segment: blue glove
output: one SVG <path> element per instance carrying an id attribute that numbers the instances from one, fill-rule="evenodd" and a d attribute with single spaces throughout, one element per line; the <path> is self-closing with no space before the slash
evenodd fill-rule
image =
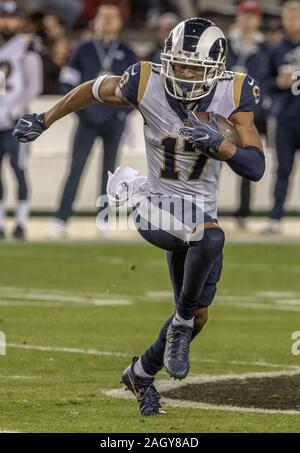
<path id="1" fill-rule="evenodd" d="M 34 113 L 32 114 L 24 114 L 19 120 L 13 132 L 13 136 L 20 142 L 26 143 L 31 142 L 35 140 L 47 129 L 44 123 L 44 114 L 38 114 Z"/>
<path id="2" fill-rule="evenodd" d="M 194 148 L 199 149 L 204 152 L 210 153 L 212 156 L 217 154 L 218 149 L 220 145 L 223 141 L 224 137 L 220 131 L 219 131 L 215 113 L 209 113 L 210 119 L 208 124 L 202 123 L 197 117 L 193 111 L 188 111 L 188 117 L 194 127 L 185 127 L 180 129 L 180 134 L 187 139 L 189 143 L 192 143 Z"/>

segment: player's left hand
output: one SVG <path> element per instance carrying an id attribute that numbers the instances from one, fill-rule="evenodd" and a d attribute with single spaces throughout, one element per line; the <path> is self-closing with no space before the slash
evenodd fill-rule
<path id="1" fill-rule="evenodd" d="M 217 153 L 221 143 L 224 141 L 224 137 L 219 130 L 217 122 L 215 113 L 210 112 L 210 119 L 208 124 L 202 123 L 192 111 L 188 111 L 188 117 L 194 127 L 184 127 L 180 129 L 180 135 L 184 136 L 194 147 L 201 150 L 212 153 Z"/>

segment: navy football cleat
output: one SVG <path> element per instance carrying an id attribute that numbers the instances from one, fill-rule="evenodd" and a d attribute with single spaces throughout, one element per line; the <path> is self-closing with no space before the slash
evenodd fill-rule
<path id="1" fill-rule="evenodd" d="M 121 381 L 125 386 L 125 390 L 130 390 L 135 396 L 139 405 L 140 414 L 144 416 L 159 415 L 167 414 L 162 409 L 160 403 L 160 395 L 156 389 L 153 384 L 155 378 L 147 378 L 141 377 L 136 375 L 133 369 L 135 363 L 138 359 L 138 357 L 134 357 L 131 365 L 124 370 Z"/>
<path id="2" fill-rule="evenodd" d="M 189 348 L 192 337 L 193 328 L 183 325 L 175 326 L 171 323 L 168 328 L 166 335 L 166 343 L 163 362 L 167 372 L 176 379 L 184 379 L 187 375 L 189 371 L 190 366 L 189 357 Z"/>

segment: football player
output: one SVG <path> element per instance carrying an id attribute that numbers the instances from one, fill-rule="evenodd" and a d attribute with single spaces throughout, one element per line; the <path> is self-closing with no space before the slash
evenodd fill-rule
<path id="1" fill-rule="evenodd" d="M 55 122 L 66 115 L 89 105 L 95 100 L 121 105 L 134 105 L 144 117 L 144 130 L 148 168 L 148 175 L 145 184 L 138 184 L 137 193 L 158 194 L 183 198 L 187 195 L 204 197 L 203 219 L 187 238 L 176 235 L 172 229 L 154 228 L 140 230 L 141 235 L 151 243 L 167 251 L 167 257 L 177 310 L 164 324 L 157 339 L 141 357 L 135 358 L 122 375 L 122 382 L 136 395 L 141 415 L 153 415 L 163 413 L 160 403 L 160 396 L 154 385 L 154 377 L 163 366 L 172 377 L 179 379 L 186 377 L 189 371 L 189 349 L 191 340 L 200 332 L 207 320 L 208 308 L 216 293 L 216 286 L 221 274 L 224 234 L 217 220 L 217 189 L 222 161 L 229 165 L 234 172 L 256 182 L 264 175 L 265 161 L 261 140 L 253 121 L 254 104 L 259 102 L 259 88 L 251 77 L 244 74 L 226 72 L 227 43 L 223 33 L 213 22 L 200 18 L 194 18 L 178 23 L 167 39 L 161 57 L 162 66 L 143 62 L 134 65 L 127 70 L 122 78 L 113 76 L 101 76 L 76 88 L 46 113 L 27 115 L 21 118 L 13 134 L 20 141 L 32 141 Z M 240 135 L 242 146 L 238 147 L 224 138 L 219 129 L 215 113 L 231 119 Z M 211 112 L 209 125 L 200 121 L 194 112 Z M 188 118 L 194 126 L 190 124 L 184 123 Z"/>
<path id="2" fill-rule="evenodd" d="M 6 1 L 0 4 L 0 71 L 5 81 L 5 92 L 0 99 L 0 171 L 5 153 L 9 154 L 11 166 L 15 174 L 18 186 L 18 206 L 16 212 L 16 224 L 12 235 L 17 239 L 24 239 L 28 216 L 28 192 L 25 169 L 26 153 L 26 145 L 15 141 L 12 136 L 12 131 L 18 119 L 26 110 L 26 105 L 31 98 L 42 92 L 42 64 L 40 56 L 33 49 L 33 42 L 30 36 L 22 32 L 25 24 L 25 20 L 17 4 L 13 1 Z M 0 239 L 4 238 L 5 211 L 3 204 L 3 188 L 2 181 L 0 178 Z"/>

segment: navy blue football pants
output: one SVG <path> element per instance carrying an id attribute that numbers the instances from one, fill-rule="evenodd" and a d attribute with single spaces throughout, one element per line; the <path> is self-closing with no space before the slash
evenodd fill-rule
<path id="1" fill-rule="evenodd" d="M 10 164 L 13 170 L 15 175 L 18 188 L 17 195 L 19 201 L 26 201 L 28 197 L 28 190 L 25 171 L 24 166 L 26 155 L 27 149 L 27 145 L 22 143 L 18 143 L 16 139 L 12 135 L 13 130 L 7 130 L 5 131 L 0 131 L 0 202 L 3 198 L 4 194 L 3 184 L 1 175 L 2 165 L 3 159 L 5 154 L 8 154 L 10 158 Z"/>
<path id="2" fill-rule="evenodd" d="M 271 220 L 272 219 L 280 220 L 284 214 L 284 205 L 287 194 L 290 175 L 292 171 L 296 151 L 300 148 L 300 132 L 299 125 L 290 124 L 290 125 L 281 123 L 279 128 L 277 126 L 276 137 L 277 167 L 277 172 L 274 193 L 274 205 L 270 215 Z"/>
<path id="3" fill-rule="evenodd" d="M 82 173 L 84 169 L 91 150 L 97 137 L 103 138 L 103 154 L 102 177 L 100 183 L 99 192 L 98 196 L 106 193 L 106 189 L 108 177 L 108 170 L 114 171 L 116 163 L 119 144 L 125 127 L 126 120 L 114 119 L 96 128 L 95 126 L 88 126 L 84 123 L 80 122 L 75 135 L 72 153 L 71 163 L 68 175 L 65 184 L 64 189 L 59 208 L 55 217 L 66 222 L 71 215 L 73 203 L 75 199 L 79 185 Z"/>

